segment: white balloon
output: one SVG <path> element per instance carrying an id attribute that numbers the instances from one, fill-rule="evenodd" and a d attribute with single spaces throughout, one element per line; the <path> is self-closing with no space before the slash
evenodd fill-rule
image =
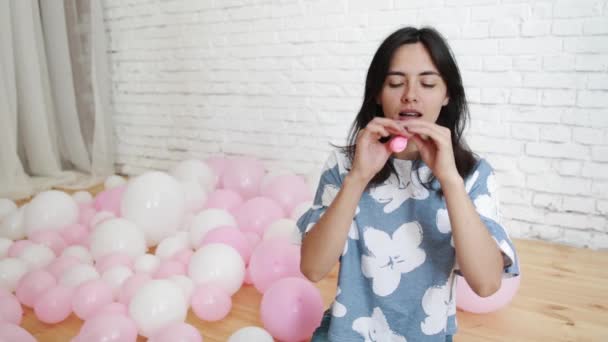
<path id="1" fill-rule="evenodd" d="M 116 218 L 116 216 L 113 212 L 107 211 L 99 211 L 90 219 L 89 224 L 91 228 L 95 228 L 98 225 L 106 221 L 111 219 Z"/>
<path id="2" fill-rule="evenodd" d="M 192 256 L 188 268 L 188 274 L 196 284 L 212 282 L 223 288 L 231 296 L 239 290 L 243 282 L 245 274 L 245 265 L 241 256 L 234 248 L 224 244 L 216 243 L 212 243 L 199 248 Z"/>
<path id="3" fill-rule="evenodd" d="M 149 172 L 130 180 L 124 193 L 121 205 L 121 212 L 123 216 L 136 224 L 144 233 L 148 246 L 156 245 L 164 238 L 169 236 L 175 232 L 181 224 L 185 211 L 185 198 L 182 186 L 176 179 L 163 172 Z"/>
<path id="4" fill-rule="evenodd" d="M 101 277 L 104 282 L 109 285 L 112 290 L 113 294 L 114 300 L 117 300 L 121 288 L 123 284 L 129 277 L 133 275 L 133 271 L 129 268 L 123 265 L 119 265 L 110 268 L 103 273 Z"/>
<path id="5" fill-rule="evenodd" d="M 149 254 L 145 254 L 136 258 L 134 264 L 134 269 L 136 273 L 144 273 L 151 274 L 155 272 L 159 268 L 160 264 L 160 258 L 155 255 Z"/>
<path id="6" fill-rule="evenodd" d="M 156 248 L 155 255 L 159 257 L 162 260 L 170 259 L 174 254 L 182 250 L 186 249 L 190 247 L 189 238 L 188 234 L 185 232 L 181 232 L 169 237 L 168 237 L 161 241 L 159 245 Z"/>
<path id="7" fill-rule="evenodd" d="M 194 283 L 192 279 L 184 275 L 173 275 L 168 278 L 169 280 L 173 282 L 181 289 L 183 293 L 187 303 L 190 303 L 191 298 L 194 291 Z"/>
<path id="8" fill-rule="evenodd" d="M 201 187 L 201 188 L 207 192 L 213 191 L 216 187 L 218 182 L 218 178 L 214 171 L 205 163 L 203 161 L 194 159 L 184 160 L 173 167 L 169 172 L 172 176 L 181 181 L 196 181 Z"/>
<path id="9" fill-rule="evenodd" d="M 73 194 L 72 193 L 72 198 L 78 203 L 88 203 L 92 201 L 93 200 L 93 196 L 87 191 L 78 191 Z"/>
<path id="10" fill-rule="evenodd" d="M 22 260 L 27 264 L 29 269 L 32 270 L 39 269 L 45 267 L 53 261 L 56 257 L 52 249 L 44 245 L 40 244 L 32 244 L 25 247 L 18 256 Z"/>
<path id="11" fill-rule="evenodd" d="M 121 252 L 135 258 L 146 253 L 147 248 L 144 235 L 136 225 L 128 220 L 121 218 L 115 218 L 103 222 L 94 228 L 93 232 L 90 237 L 90 248 L 93 258 L 97 260 L 109 254 Z"/>
<path id="12" fill-rule="evenodd" d="M 54 190 L 38 193 L 27 206 L 24 213 L 24 224 L 25 230 L 28 236 L 34 232 L 40 230 L 60 230 L 69 225 L 77 223 L 79 212 L 78 204 L 71 196 L 63 192 Z"/>
<path id="13" fill-rule="evenodd" d="M 204 206 L 207 199 L 207 195 L 204 189 L 200 186 L 198 182 L 194 181 L 179 181 L 184 191 L 185 198 L 186 212 L 189 213 L 195 213 L 200 211 Z"/>
<path id="14" fill-rule="evenodd" d="M 90 280 L 99 279 L 100 276 L 96 268 L 91 265 L 85 264 L 78 264 L 64 271 L 59 280 L 59 283 L 66 286 L 75 287 L 85 282 Z"/>
<path id="15" fill-rule="evenodd" d="M 279 219 L 271 224 L 264 232 L 263 240 L 268 240 L 272 238 L 285 238 L 291 242 L 294 236 L 297 234 L 299 235 L 299 231 L 295 221 L 291 219 Z"/>
<path id="16" fill-rule="evenodd" d="M 13 243 L 14 242 L 10 239 L 0 237 L 0 259 L 4 258 L 7 256 L 9 248 L 10 248 Z"/>
<path id="17" fill-rule="evenodd" d="M 306 201 L 297 205 L 293 210 L 291 214 L 291 218 L 296 221 L 305 213 L 310 209 L 312 205 L 312 201 Z"/>
<path id="18" fill-rule="evenodd" d="M 190 224 L 190 243 L 193 248 L 198 248 L 204 237 L 209 231 L 222 226 L 237 227 L 236 218 L 227 211 L 222 209 L 212 208 L 204 210 L 195 216 Z"/>
<path id="19" fill-rule="evenodd" d="M 188 311 L 188 304 L 185 299 L 181 289 L 171 280 L 153 280 L 143 285 L 133 297 L 129 305 L 129 313 L 135 322 L 141 335 L 149 337 L 161 328 L 171 323 L 178 322 L 184 322 Z"/>
<path id="20" fill-rule="evenodd" d="M 93 258 L 91 254 L 88 249 L 82 246 L 78 245 L 71 245 L 73 246 L 66 247 L 63 251 L 61 255 L 62 256 L 70 256 L 75 258 L 79 260 L 83 263 L 91 265 L 93 264 Z"/>
<path id="21" fill-rule="evenodd" d="M 274 342 L 274 340 L 270 333 L 262 328 L 254 326 L 245 327 L 238 330 L 234 333 L 228 338 L 227 342 Z"/>
<path id="22" fill-rule="evenodd" d="M 127 181 L 123 177 L 116 175 L 112 175 L 105 179 L 104 186 L 105 190 L 113 188 L 126 184 Z"/>
<path id="23" fill-rule="evenodd" d="M 24 274 L 28 272 L 28 267 L 25 261 L 17 258 L 5 258 L 0 260 L 0 287 L 10 292 L 14 291 L 19 281 Z"/>
<path id="24" fill-rule="evenodd" d="M 17 206 L 14 201 L 4 198 L 0 198 L 0 221 L 1 221 L 9 214 L 16 211 L 17 210 Z"/>
<path id="25" fill-rule="evenodd" d="M 0 237 L 7 238 L 13 240 L 18 240 L 22 239 L 26 237 L 26 233 L 23 221 L 24 219 L 24 210 L 25 209 L 21 208 L 7 215 L 4 219 L 0 221 Z"/>

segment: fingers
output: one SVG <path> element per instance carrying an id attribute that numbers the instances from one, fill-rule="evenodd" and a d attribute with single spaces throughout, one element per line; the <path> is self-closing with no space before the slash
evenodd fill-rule
<path id="1" fill-rule="evenodd" d="M 419 135 L 426 136 L 430 137 L 438 146 L 446 147 L 451 146 L 451 131 L 447 128 L 436 124 L 421 120 L 408 120 L 403 122 L 404 128 L 409 132 L 413 134 Z"/>

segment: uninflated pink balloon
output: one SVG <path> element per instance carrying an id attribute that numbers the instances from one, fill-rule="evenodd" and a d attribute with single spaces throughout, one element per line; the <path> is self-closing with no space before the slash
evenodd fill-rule
<path id="1" fill-rule="evenodd" d="M 247 238 L 243 232 L 238 229 L 234 229 L 233 227 L 220 227 L 222 228 L 217 228 L 207 233 L 204 237 L 201 246 L 211 243 L 223 243 L 228 245 L 237 250 L 243 259 L 244 263 L 248 264 L 252 250 L 252 248 Z"/>
<path id="2" fill-rule="evenodd" d="M 260 313 L 261 319 L 266 330 L 278 340 L 289 342 L 301 341 L 311 336 L 313 332 L 320 324 L 323 313 L 323 300 L 319 291 L 313 284 L 306 280 L 298 278 L 285 278 L 272 285 L 264 294 L 260 306 Z"/>
<path id="3" fill-rule="evenodd" d="M 232 302 L 231 298 L 222 288 L 208 284 L 204 284 L 196 288 L 192 296 L 191 303 L 192 309 L 196 316 L 202 320 L 207 321 L 218 321 L 226 317 L 230 311 L 232 306 Z"/>
<path id="4" fill-rule="evenodd" d="M 17 298 L 13 295 L 6 296 L 0 297 L 0 322 L 6 322 L 15 324 L 19 325 L 21 323 L 23 314 L 23 310 Z"/>
<path id="5" fill-rule="evenodd" d="M 117 314 L 101 314 L 95 316 L 84 323 L 79 333 L 79 341 L 96 342 L 108 341 L 135 342 L 137 338 L 137 328 L 135 322 L 125 315 Z"/>
<path id="6" fill-rule="evenodd" d="M 264 293 L 273 283 L 283 278 L 292 277 L 297 277 L 304 278 L 300 271 L 300 247 L 296 245 L 291 244 L 285 240 L 279 238 L 275 238 L 260 242 L 253 252 L 250 259 L 249 270 L 251 280 L 256 288 L 260 293 Z"/>
<path id="7" fill-rule="evenodd" d="M 153 335 L 147 342 L 201 342 L 203 341 L 202 337 L 200 333 L 196 328 L 189 324 L 181 322 L 176 322 L 178 323 L 173 323 L 163 328 L 158 332 Z"/>
<path id="8" fill-rule="evenodd" d="M 211 208 L 215 208 L 222 209 L 232 212 L 241 205 L 244 201 L 241 195 L 237 192 L 233 190 L 225 189 L 217 189 L 208 196 L 206 202 L 204 206 L 205 209 Z"/>
<path id="9" fill-rule="evenodd" d="M 33 232 L 29 237 L 30 241 L 46 246 L 53 250 L 56 255 L 61 255 L 61 253 L 67 246 L 67 244 L 60 233 L 60 231 L 50 230 L 39 230 Z"/>
<path id="10" fill-rule="evenodd" d="M 22 304 L 28 307 L 33 307 L 36 300 L 43 292 L 50 288 L 55 286 L 57 282 L 55 277 L 50 272 L 40 269 L 29 272 L 20 279 L 16 289 L 16 296 Z"/>
<path id="11" fill-rule="evenodd" d="M 7 341 L 30 342 L 36 342 L 36 340 L 29 332 L 17 325 L 11 323 L 5 322 L 0 322 L 0 341 Z"/>
<path id="12" fill-rule="evenodd" d="M 245 199 L 249 199 L 258 195 L 261 182 L 265 174 L 265 170 L 262 164 L 257 159 L 244 157 L 239 157 L 229 161 L 225 168 L 222 180 L 223 188 L 233 190 L 237 192 Z"/>
<path id="13" fill-rule="evenodd" d="M 72 310 L 71 300 L 74 291 L 73 288 L 62 285 L 57 285 L 49 289 L 42 294 L 34 303 L 34 312 L 37 318 L 42 322 L 49 324 L 55 324 L 63 321 L 69 316 Z"/>
<path id="14" fill-rule="evenodd" d="M 121 217 L 121 202 L 123 194 L 126 188 L 126 185 L 122 185 L 104 191 L 100 193 L 95 197 L 94 204 L 94 208 L 98 211 L 106 211 L 111 212 L 117 217 Z"/>
<path id="15" fill-rule="evenodd" d="M 75 291 L 72 300 L 72 307 L 75 314 L 83 320 L 89 319 L 97 311 L 106 305 L 112 303 L 113 299 L 112 294 L 112 288 L 102 280 L 97 279 L 88 281 L 78 286 Z"/>
<path id="16" fill-rule="evenodd" d="M 291 213 L 297 205 L 305 201 L 309 201 L 312 197 L 309 186 L 303 178 L 296 175 L 279 175 L 270 180 L 267 185 L 262 188 L 261 195 L 272 199 L 281 205 L 286 213 Z"/>
<path id="17" fill-rule="evenodd" d="M 235 217 L 240 229 L 245 232 L 254 232 L 260 236 L 263 236 L 264 231 L 272 222 L 285 217 L 285 213 L 281 206 L 274 200 L 264 197 L 256 197 L 247 201 L 236 210 Z"/>
<path id="18" fill-rule="evenodd" d="M 501 286 L 497 292 L 488 297 L 479 297 L 470 287 L 463 276 L 457 276 L 456 295 L 456 304 L 458 308 L 464 311 L 480 314 L 483 313 L 487 313 L 499 310 L 509 304 L 516 294 L 519 288 L 521 276 L 519 276 L 508 278 L 503 278 Z"/>
<path id="19" fill-rule="evenodd" d="M 408 143 L 408 139 L 406 137 L 400 136 L 396 136 L 391 139 L 389 143 L 389 147 L 391 151 L 397 153 L 401 152 L 406 149 Z"/>

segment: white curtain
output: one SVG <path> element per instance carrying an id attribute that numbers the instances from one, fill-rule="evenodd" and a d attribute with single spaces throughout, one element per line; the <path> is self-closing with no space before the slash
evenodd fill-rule
<path id="1" fill-rule="evenodd" d="M 91 186 L 114 172 L 114 152 L 109 85 L 110 85 L 105 33 L 100 2 L 96 0 L 0 0 L 0 196 L 16 199 L 26 197 L 38 191 L 54 187 L 75 188 Z"/>

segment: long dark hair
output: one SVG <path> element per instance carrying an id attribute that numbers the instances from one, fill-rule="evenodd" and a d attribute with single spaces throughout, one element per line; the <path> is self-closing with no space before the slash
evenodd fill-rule
<path id="1" fill-rule="evenodd" d="M 352 163 L 355 154 L 357 134 L 376 116 L 384 117 L 383 109 L 376 101 L 377 97 L 381 91 L 387 74 L 389 70 L 391 60 L 396 50 L 404 44 L 422 43 L 428 52 L 446 85 L 449 99 L 448 104 L 442 107 L 436 123 L 450 129 L 453 149 L 457 170 L 463 179 L 471 172 L 476 163 L 476 158 L 466 144 L 462 135 L 469 115 L 464 89 L 459 70 L 452 53 L 444 38 L 434 28 L 426 27 L 419 29 L 412 27 L 406 27 L 396 31 L 386 38 L 376 52 L 371 62 L 367 75 L 363 103 L 351 127 L 348 138 L 348 145 L 342 148 Z M 376 174 L 369 185 L 375 185 L 380 184 L 390 177 L 391 173 L 396 173 L 391 159 L 389 159 L 383 169 Z M 427 180 L 420 180 L 428 187 L 433 182 L 434 176 Z M 419 166 L 421 161 L 416 159 L 414 167 Z"/>

